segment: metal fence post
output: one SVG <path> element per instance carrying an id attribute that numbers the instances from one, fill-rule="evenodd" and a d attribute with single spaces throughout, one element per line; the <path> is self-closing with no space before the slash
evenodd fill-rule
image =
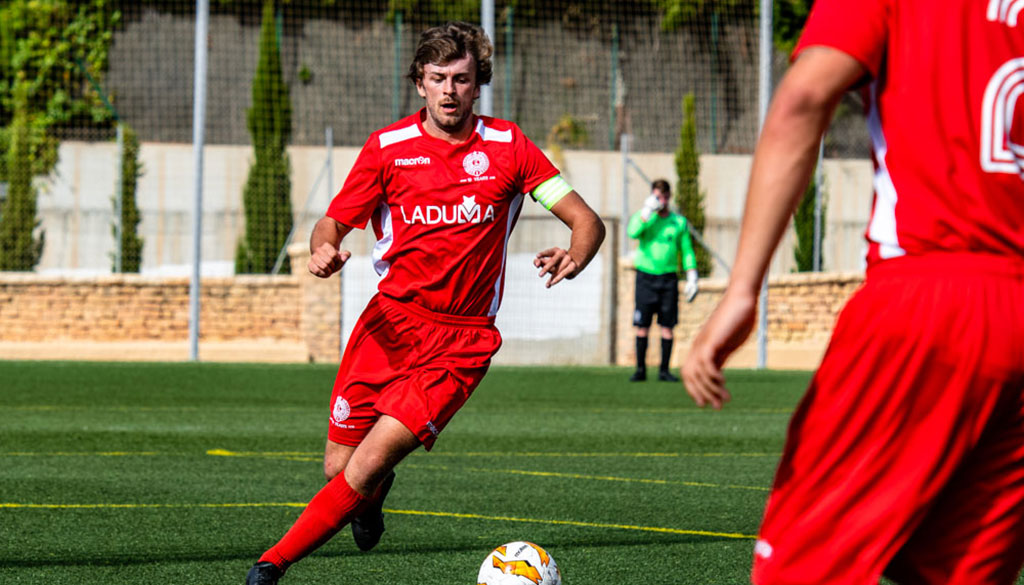
<path id="1" fill-rule="evenodd" d="M 114 260 L 114 273 L 122 273 L 123 237 L 123 212 L 124 176 L 124 158 L 125 154 L 123 125 L 119 122 L 116 126 L 117 162 L 117 169 L 116 192 L 113 203 L 115 219 L 114 224 L 115 239 Z"/>
<path id="2" fill-rule="evenodd" d="M 193 116 L 193 136 L 195 180 L 194 185 L 193 232 L 193 261 L 189 300 L 190 312 L 189 331 L 190 361 L 198 361 L 198 345 L 200 318 L 200 271 L 202 232 L 203 192 L 203 156 L 207 81 L 209 14 L 209 0 L 197 0 L 197 9 L 195 43 L 194 97 Z"/>
<path id="3" fill-rule="evenodd" d="M 773 4 L 772 0 L 760 0 L 759 85 L 759 128 L 763 129 L 764 122 L 769 106 L 772 88 L 772 18 Z M 767 316 L 768 290 L 768 277 L 766 272 L 762 285 L 758 307 L 757 358 L 757 369 L 766 368 Z"/>

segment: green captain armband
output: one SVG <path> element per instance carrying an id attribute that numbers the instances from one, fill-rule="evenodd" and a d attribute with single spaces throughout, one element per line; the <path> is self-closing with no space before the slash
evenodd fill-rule
<path id="1" fill-rule="evenodd" d="M 557 175 L 539 185 L 531 192 L 531 196 L 538 202 L 542 204 L 547 210 L 551 210 L 552 207 L 573 189 L 560 175 Z"/>

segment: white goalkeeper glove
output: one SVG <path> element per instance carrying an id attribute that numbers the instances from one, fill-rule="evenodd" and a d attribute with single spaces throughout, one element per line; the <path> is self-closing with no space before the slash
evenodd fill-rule
<path id="1" fill-rule="evenodd" d="M 653 193 L 645 199 L 641 213 L 641 218 L 646 221 L 655 213 L 660 211 L 663 207 L 661 200 L 656 194 Z"/>
<path id="2" fill-rule="evenodd" d="M 687 271 L 685 284 L 683 290 L 687 303 L 691 303 L 698 293 L 699 288 L 698 285 L 698 272 L 692 269 Z"/>

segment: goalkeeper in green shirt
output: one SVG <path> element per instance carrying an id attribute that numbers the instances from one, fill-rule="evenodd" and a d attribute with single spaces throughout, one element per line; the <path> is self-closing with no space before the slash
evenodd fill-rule
<path id="1" fill-rule="evenodd" d="M 668 370 L 673 344 L 673 328 L 678 322 L 678 278 L 680 266 L 687 276 L 683 291 L 687 302 L 692 302 L 698 291 L 697 263 L 689 233 L 687 219 L 668 208 L 671 195 L 670 185 L 660 178 L 652 183 L 652 194 L 644 201 L 644 207 L 630 218 L 627 229 L 628 236 L 639 241 L 639 245 L 635 256 L 636 275 L 634 325 L 636 329 L 636 352 L 637 368 L 630 381 L 646 381 L 646 357 L 649 330 L 654 314 L 658 314 L 658 323 L 661 329 L 661 361 L 658 378 L 662 381 L 680 381 Z"/>

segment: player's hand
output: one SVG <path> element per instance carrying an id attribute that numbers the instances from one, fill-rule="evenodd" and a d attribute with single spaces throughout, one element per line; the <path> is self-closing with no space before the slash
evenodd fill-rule
<path id="1" fill-rule="evenodd" d="M 655 213 L 660 211 L 663 207 L 661 200 L 656 194 L 653 193 L 645 199 L 641 213 L 641 217 L 645 221 L 651 217 Z"/>
<path id="2" fill-rule="evenodd" d="M 308 270 L 314 275 L 321 278 L 327 278 L 340 270 L 350 257 L 351 253 L 347 250 L 339 250 L 329 243 L 325 242 L 312 252 L 311 257 L 308 263 Z"/>
<path id="3" fill-rule="evenodd" d="M 539 277 L 542 277 L 547 274 L 551 275 L 545 285 L 547 289 L 556 284 L 564 279 L 573 279 L 579 271 L 579 266 L 575 260 L 563 249 L 554 247 L 542 251 L 538 253 L 533 262 L 535 267 L 540 268 Z"/>
<path id="4" fill-rule="evenodd" d="M 686 282 L 683 289 L 687 304 L 688 303 L 692 303 L 694 299 L 697 295 L 699 290 L 698 281 L 698 275 L 696 270 L 687 270 Z"/>
<path id="5" fill-rule="evenodd" d="M 717 410 L 732 398 L 726 387 L 722 369 L 725 359 L 742 344 L 752 331 L 755 320 L 756 296 L 727 289 L 725 295 L 696 337 L 682 368 L 683 382 L 686 390 L 699 407 L 708 405 Z"/>

